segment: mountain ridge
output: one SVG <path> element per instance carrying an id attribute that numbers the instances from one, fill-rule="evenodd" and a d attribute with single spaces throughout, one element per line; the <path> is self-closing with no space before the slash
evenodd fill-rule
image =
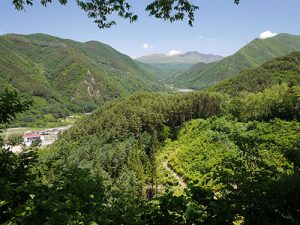
<path id="1" fill-rule="evenodd" d="M 155 78 L 152 70 L 142 64 L 119 52 L 108 45 L 99 42 L 91 41 L 83 43 L 67 39 L 63 39 L 53 36 L 38 33 L 38 34 L 27 35 L 9 34 L 0 36 L 0 78 L 2 87 L 8 86 L 30 96 L 41 98 L 47 101 L 49 106 L 57 105 L 53 111 L 63 108 L 66 113 L 71 111 L 88 112 L 107 101 L 139 91 L 155 91 L 164 89 L 163 85 Z"/>
<path id="2" fill-rule="evenodd" d="M 223 58 L 223 57 L 218 55 L 212 54 L 208 54 L 200 53 L 197 51 L 190 51 L 180 54 L 170 55 L 158 53 L 135 58 L 135 60 L 139 61 L 143 63 L 149 63 L 147 64 L 154 63 L 188 63 L 192 64 L 200 62 L 208 63 L 217 61 Z"/>
<path id="3" fill-rule="evenodd" d="M 226 79 L 209 89 L 210 90 L 229 94 L 231 96 L 235 96 L 241 93 L 246 92 L 250 92 L 254 93 L 262 91 L 267 88 L 284 83 L 288 84 L 290 86 L 295 86 L 300 84 L 300 51 L 296 52 L 293 52 L 286 56 L 281 57 L 277 57 L 268 61 L 259 67 L 241 71 L 240 73 L 232 77 Z"/>
<path id="4" fill-rule="evenodd" d="M 280 57 L 288 54 L 294 51 L 300 51 L 300 36 L 296 35 L 287 34 L 283 33 L 271 38 L 265 39 L 259 39 L 257 38 L 252 41 L 232 55 L 225 58 L 218 62 L 212 63 L 205 67 L 201 66 L 201 69 L 197 69 L 197 64 L 193 67 L 186 71 L 176 77 L 175 83 L 180 86 L 185 87 L 190 87 L 200 89 L 206 88 L 215 84 L 219 82 L 224 79 L 234 75 L 240 72 L 241 70 L 259 66 L 271 59 L 275 57 Z"/>
<path id="5" fill-rule="evenodd" d="M 180 74 L 185 71 L 190 69 L 194 65 L 197 63 L 208 63 L 217 61 L 222 59 L 224 57 L 220 56 L 211 54 L 203 54 L 196 51 L 190 51 L 182 54 L 172 55 L 173 56 L 162 54 L 154 54 L 134 59 L 140 62 L 146 64 L 152 68 L 157 71 L 156 74 L 157 79 L 167 81 L 171 81 L 175 79 Z"/>

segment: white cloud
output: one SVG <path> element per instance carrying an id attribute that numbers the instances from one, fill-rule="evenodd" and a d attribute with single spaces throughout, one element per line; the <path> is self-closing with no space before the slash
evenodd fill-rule
<path id="1" fill-rule="evenodd" d="M 259 36 L 260 39 L 265 39 L 273 37 L 277 35 L 277 33 L 272 33 L 269 29 L 268 31 L 262 32 Z"/>
<path id="2" fill-rule="evenodd" d="M 153 47 L 153 44 L 144 43 L 143 46 L 144 49 L 148 50 L 149 49 L 153 49 L 154 45 Z"/>
<path id="3" fill-rule="evenodd" d="M 205 37 L 202 35 L 200 35 L 196 38 L 201 39 Z"/>
<path id="4" fill-rule="evenodd" d="M 170 56 L 177 55 L 181 53 L 181 51 L 180 50 L 176 50 L 175 49 L 171 50 L 168 54 Z"/>

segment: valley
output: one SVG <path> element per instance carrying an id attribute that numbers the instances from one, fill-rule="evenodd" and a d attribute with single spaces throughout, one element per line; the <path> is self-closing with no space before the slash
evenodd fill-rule
<path id="1" fill-rule="evenodd" d="M 161 54 L 156 54 L 139 58 L 134 60 L 101 43 L 93 41 L 82 43 L 42 34 L 24 35 L 9 34 L 0 37 L 0 45 L 3 54 L 0 58 L 2 71 L 0 76 L 2 88 L 9 87 L 19 91 L 34 101 L 34 107 L 25 113 L 18 116 L 9 127 L 21 127 L 25 126 L 36 127 L 51 127 L 67 125 L 62 121 L 68 116 L 90 112 L 108 101 L 129 95 L 140 91 L 185 92 L 209 88 L 213 85 L 236 74 L 241 70 L 251 67 L 257 67 L 273 57 L 285 55 L 295 50 L 299 50 L 299 37 L 294 35 L 282 34 L 266 40 L 256 39 L 231 56 L 223 58 L 217 55 L 194 52 L 169 56 Z M 214 78 L 212 83 L 206 82 Z M 225 64 L 227 69 L 223 70 Z M 260 54 L 262 50 L 265 54 Z M 259 53 L 260 57 L 255 57 Z M 212 75 L 210 71 L 215 71 Z"/>
<path id="2" fill-rule="evenodd" d="M 255 39 L 233 55 L 224 58 L 217 55 L 189 52 L 172 56 L 157 54 L 134 59 L 119 52 L 107 45 L 96 41 L 80 42 L 42 34 L 23 35 L 10 34 L 0 36 L 0 109 L 1 129 L 5 139 L 1 141 L 0 162 L 0 222 L 6 224 L 98 224 L 158 225 L 163 224 L 184 225 L 201 224 L 288 225 L 299 224 L 300 138 L 300 39 L 297 35 L 282 34 L 266 39 Z M 19 146 L 15 152 L 11 146 Z M 22 141 L 27 147 L 23 148 Z"/>
<path id="3" fill-rule="evenodd" d="M 185 71 L 186 71 L 198 63 L 211 63 L 219 61 L 224 57 L 220 56 L 211 54 L 202 54 L 198 52 L 194 51 L 190 51 L 183 54 L 168 55 L 160 54 L 155 54 L 141 57 L 134 59 L 149 66 L 153 68 L 157 71 L 155 74 L 158 79 L 168 82 L 173 82 L 176 78 L 178 76 Z"/>

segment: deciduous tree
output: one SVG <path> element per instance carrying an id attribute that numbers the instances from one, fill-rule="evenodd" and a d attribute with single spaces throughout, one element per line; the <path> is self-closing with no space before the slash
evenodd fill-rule
<path id="1" fill-rule="evenodd" d="M 128 0 L 76 0 L 79 7 L 86 12 L 88 17 L 94 19 L 94 21 L 98 26 L 100 28 L 108 28 L 116 24 L 115 20 L 107 18 L 114 14 L 124 19 L 128 19 L 131 23 L 137 21 L 138 17 L 136 13 L 131 10 L 132 7 Z M 194 25 L 193 24 L 195 11 L 196 11 L 200 8 L 191 2 L 191 0 L 154 0 L 147 5 L 145 9 L 149 14 L 150 16 L 172 22 L 187 19 L 190 26 Z M 12 2 L 17 10 L 24 10 L 25 5 L 33 6 L 33 0 L 13 0 Z M 53 1 L 52 0 L 41 0 L 41 5 L 46 6 Z M 60 4 L 65 5 L 69 2 L 66 0 L 58 0 Z M 239 0 L 234 0 L 234 4 L 239 4 Z"/>

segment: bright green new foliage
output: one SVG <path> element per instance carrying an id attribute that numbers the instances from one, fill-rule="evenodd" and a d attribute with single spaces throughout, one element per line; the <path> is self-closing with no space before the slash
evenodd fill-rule
<path id="1" fill-rule="evenodd" d="M 70 129 L 61 135 L 53 145 L 45 149 L 30 149 L 19 154 L 14 154 L 6 149 L 0 148 L 0 223 L 31 224 L 105 224 L 152 225 L 156 224 L 191 225 L 197 224 L 292 225 L 300 223 L 299 211 L 300 153 L 300 112 L 298 72 L 298 53 L 294 53 L 289 56 L 272 61 L 253 71 L 247 72 L 213 89 L 221 92 L 201 91 L 180 94 L 162 93 L 139 93 L 106 103 L 77 123 Z M 7 91 L 0 95 L 1 122 L 10 122 L 16 114 L 28 108 L 29 103 L 14 92 Z M 52 121 L 57 102 L 48 105 L 48 100 L 41 96 L 34 96 L 32 100 L 42 108 L 46 107 L 45 119 Z M 249 80 L 241 78 L 249 74 L 253 74 L 253 82 L 259 83 L 259 77 L 254 71 L 261 71 L 268 80 L 256 88 L 248 86 Z M 72 84 L 66 73 L 80 71 L 82 67 L 73 62 L 61 76 Z M 74 90 L 72 85 L 64 89 L 66 95 Z M 34 107 L 29 113 L 38 113 Z M 92 51 L 101 51 L 94 47 Z M 64 113 L 63 109 L 55 113 Z"/>
<path id="2" fill-rule="evenodd" d="M 298 85 L 300 84 L 300 75 L 299 77 L 300 69 L 299 65 L 300 61 L 300 52 L 294 52 L 286 56 L 277 58 L 271 60 L 259 67 L 254 69 L 245 70 L 233 77 L 227 79 L 223 81 L 211 88 L 211 90 L 230 94 L 231 95 L 236 95 L 240 93 L 245 91 L 250 92 L 257 92 L 262 91 L 266 88 L 269 88 L 277 84 L 287 83 L 291 86 Z"/>
<path id="3" fill-rule="evenodd" d="M 263 40 L 259 39 L 255 39 L 237 52 L 230 56 L 225 58 L 219 62 L 207 64 L 206 66 L 199 65 L 197 64 L 189 70 L 183 73 L 175 79 L 175 83 L 182 86 L 186 87 L 190 87 L 198 89 L 202 89 L 210 87 L 217 84 L 221 81 L 225 79 L 233 76 L 237 74 L 241 71 L 245 69 L 255 68 L 272 59 L 276 57 L 281 57 L 291 53 L 294 51 L 300 51 L 300 37 L 295 35 L 283 34 L 276 35 L 277 36 Z M 274 69 L 277 67 L 275 65 Z"/>

